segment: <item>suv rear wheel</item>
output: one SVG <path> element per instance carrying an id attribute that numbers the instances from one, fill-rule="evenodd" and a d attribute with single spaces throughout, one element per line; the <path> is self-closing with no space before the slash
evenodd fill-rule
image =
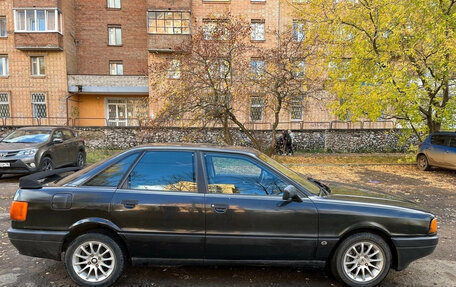
<path id="1" fill-rule="evenodd" d="M 86 160 L 86 156 L 84 152 L 83 151 L 79 151 L 77 156 L 76 163 L 76 167 L 78 167 L 82 169 L 84 167 Z"/>
<path id="2" fill-rule="evenodd" d="M 358 233 L 349 237 L 342 242 L 337 249 L 332 259 L 331 266 L 332 271 L 335 277 L 349 286 L 356 287 L 369 287 L 376 286 L 385 278 L 389 271 L 391 263 L 391 252 L 388 245 L 380 236 L 370 233 Z"/>
<path id="3" fill-rule="evenodd" d="M 68 274 L 77 284 L 87 286 L 109 286 L 115 283 L 123 272 L 125 265 L 125 256 L 123 251 L 119 244 L 109 236 L 99 233 L 87 233 L 76 238 L 69 246 L 65 254 L 65 264 Z"/>

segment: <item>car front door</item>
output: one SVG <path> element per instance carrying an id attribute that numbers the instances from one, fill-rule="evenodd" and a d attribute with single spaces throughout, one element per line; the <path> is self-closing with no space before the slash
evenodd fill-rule
<path id="1" fill-rule="evenodd" d="M 112 220 L 120 229 L 122 234 L 125 238 L 132 258 L 143 259 L 150 261 L 163 259 L 172 260 L 202 260 L 204 253 L 205 219 L 204 210 L 204 193 L 198 193 L 196 161 L 195 153 L 191 151 L 155 150 L 150 150 L 144 152 L 125 180 L 121 188 L 117 190 L 112 200 L 111 209 Z"/>
<path id="2" fill-rule="evenodd" d="M 445 145 L 447 138 L 445 135 L 434 134 L 436 135 L 431 135 L 431 144 L 428 149 L 426 153 L 428 157 L 429 163 L 432 165 L 443 165 L 444 161 L 444 156 L 447 148 Z"/>
<path id="3" fill-rule="evenodd" d="M 61 129 L 57 129 L 59 130 L 55 130 L 52 136 L 51 143 L 51 147 L 49 148 L 52 159 L 56 167 L 59 167 L 65 164 L 67 160 L 68 156 L 65 150 L 64 137 L 63 133 Z M 61 141 L 56 141 L 56 140 L 60 140 Z"/>
<path id="4" fill-rule="evenodd" d="M 282 197 L 284 188 L 290 184 L 287 180 L 255 159 L 248 156 L 217 153 L 207 153 L 203 155 L 207 181 L 207 192 L 205 200 L 206 224 L 206 246 L 205 259 L 210 260 L 302 260 L 306 261 L 314 259 L 317 239 L 317 211 L 313 203 L 306 197 L 302 197 L 302 202 L 284 201 Z"/>
<path id="5" fill-rule="evenodd" d="M 445 158 L 446 166 L 453 169 L 456 169 L 456 136 L 450 136 L 448 140 L 447 149 L 445 154 Z"/>

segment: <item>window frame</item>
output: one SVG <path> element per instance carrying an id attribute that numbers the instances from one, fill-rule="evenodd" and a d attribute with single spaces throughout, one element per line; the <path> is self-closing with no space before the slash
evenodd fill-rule
<path id="1" fill-rule="evenodd" d="M 38 8 L 34 7 L 32 8 L 14 8 L 14 32 L 17 33 L 59 33 L 63 35 L 63 15 L 60 9 L 54 7 L 44 8 Z M 45 30 L 39 30 L 37 23 L 37 11 L 44 11 L 44 24 Z M 34 18 L 34 29 L 27 29 L 27 12 L 32 10 L 34 11 L 33 20 Z M 54 11 L 54 29 L 49 29 L 48 24 L 48 15 L 49 11 Z M 23 25 L 24 29 L 19 29 L 20 26 L 18 21 L 19 19 L 18 14 L 19 10 L 24 12 L 24 20 Z"/>
<path id="2" fill-rule="evenodd" d="M 181 67 L 181 63 L 180 59 L 173 58 L 169 58 L 168 60 L 168 64 L 167 75 L 166 74 L 167 79 L 175 80 L 179 80 L 180 79 L 182 74 Z"/>
<path id="3" fill-rule="evenodd" d="M 146 14 L 147 16 L 147 33 L 155 35 L 191 35 L 191 15 L 192 17 L 191 11 L 185 10 L 148 10 Z M 164 25 L 163 27 L 159 27 L 157 21 L 157 15 L 155 18 L 151 19 L 151 13 L 163 13 L 163 17 Z M 169 29 L 171 27 L 172 33 L 158 32 L 158 28 Z M 151 32 L 151 28 L 150 21 L 155 20 L 155 28 L 156 32 Z M 165 13 L 173 13 L 173 19 L 165 19 L 166 17 Z M 188 23 L 188 31 L 184 32 L 185 25 L 183 25 L 184 21 Z M 166 21 L 172 21 L 173 24 L 170 27 L 166 26 Z M 174 18 L 174 13 L 180 13 L 180 19 Z M 181 21 L 181 26 L 175 26 L 174 23 L 176 21 Z M 175 33 L 176 28 L 182 31 L 179 33 Z M 188 19 L 184 19 L 184 14 L 187 15 L 188 13 Z"/>
<path id="4" fill-rule="evenodd" d="M 250 113 L 249 118 L 251 122 L 261 122 L 264 120 L 265 102 L 264 104 L 265 98 L 262 96 L 258 96 L 252 95 L 254 96 L 250 96 L 250 100 L 249 107 Z M 257 120 L 252 119 L 252 108 L 258 108 L 261 107 L 261 118 Z M 257 98 L 262 100 L 262 104 L 260 106 L 259 104 L 253 105 L 253 98 Z"/>
<path id="5" fill-rule="evenodd" d="M 115 6 L 117 0 L 107 0 L 106 7 L 108 9 L 112 9 L 119 10 L 123 7 L 122 6 L 121 0 L 118 0 L 119 6 L 118 4 L 119 7 L 117 7 Z M 110 2 L 111 2 L 115 5 L 112 6 L 110 6 Z"/>
<path id="6" fill-rule="evenodd" d="M 0 106 L 5 105 L 8 107 L 5 110 L 7 111 L 8 115 L 4 117 L 0 114 L 0 118 L 10 118 L 11 116 L 11 111 L 10 96 L 9 92 L 0 92 L 0 95 L 1 97 L 1 95 L 6 96 L 7 101 L 2 101 L 0 97 L 0 100 Z"/>
<path id="7" fill-rule="evenodd" d="M 265 30 L 266 28 L 264 19 L 252 19 L 250 24 L 251 26 L 251 35 L 250 40 L 254 42 L 264 42 L 266 37 L 266 33 Z M 261 39 L 258 39 L 253 36 L 260 35 L 254 28 L 257 25 L 262 25 L 262 28 Z"/>
<path id="8" fill-rule="evenodd" d="M 264 75 L 266 66 L 265 68 L 266 63 L 264 59 L 265 58 L 257 57 L 251 57 L 250 60 L 250 70 L 251 74 L 259 78 L 260 78 Z M 260 66 L 259 63 L 262 63 Z M 261 68 L 261 69 L 258 68 L 262 67 Z"/>
<path id="9" fill-rule="evenodd" d="M 107 26 L 108 38 L 108 46 L 115 46 L 113 47 L 119 46 L 123 46 L 123 44 L 122 37 L 123 39 L 122 33 L 122 29 L 121 25 L 114 24 L 110 24 Z M 114 42 L 112 45 L 111 42 L 111 29 L 114 29 Z M 117 30 L 121 31 L 120 32 L 120 39 L 118 39 Z"/>
<path id="10" fill-rule="evenodd" d="M 2 61 L 2 63 L 3 71 L 0 71 L 0 77 L 8 77 L 9 75 L 9 58 L 7 54 L 1 54 L 0 57 L 0 61 Z"/>
<path id="11" fill-rule="evenodd" d="M 304 97 L 302 96 L 298 96 L 296 97 L 292 97 L 290 100 L 290 121 L 293 122 L 298 122 L 303 121 L 304 115 Z M 298 120 L 298 118 L 293 118 L 293 113 L 294 113 L 293 109 L 299 107 L 301 116 Z"/>
<path id="12" fill-rule="evenodd" d="M 292 22 L 292 41 L 295 42 L 302 42 L 305 40 L 306 36 L 305 26 L 305 22 L 297 19 L 293 19 Z M 301 29 L 298 27 L 302 27 L 302 29 Z"/>
<path id="13" fill-rule="evenodd" d="M 236 158 L 244 160 L 253 164 L 260 168 L 265 170 L 274 175 L 281 180 L 286 184 L 295 186 L 298 190 L 302 190 L 301 189 L 300 185 L 293 182 L 281 173 L 277 171 L 259 159 L 253 156 L 247 154 L 237 153 L 233 153 L 221 151 L 206 151 L 202 150 L 201 153 L 201 166 L 205 188 L 205 193 L 207 194 L 223 196 L 240 196 L 245 198 L 249 197 L 254 198 L 263 198 L 276 199 L 283 196 L 281 195 L 260 195 L 238 194 L 232 194 L 214 193 L 209 191 L 209 180 L 208 167 L 206 164 L 206 155 L 212 155 L 221 157 Z M 306 193 L 301 192 L 303 195 L 308 196 Z"/>
<path id="14" fill-rule="evenodd" d="M 6 16 L 0 16 L 0 38 L 7 38 L 8 36 L 7 18 Z M 4 33 L 4 35 L 2 35 L 2 31 L 1 29 L 2 25 L 1 22 L 4 22 L 4 26 L 3 27 L 5 28 Z"/>
<path id="15" fill-rule="evenodd" d="M 32 117 L 38 119 L 43 119 L 48 118 L 48 111 L 47 106 L 48 108 L 47 101 L 47 97 L 46 93 L 42 92 L 31 92 L 30 95 L 31 104 L 32 112 Z M 45 115 L 43 116 L 37 116 L 34 109 L 35 105 L 44 105 L 45 109 Z M 44 100 L 43 102 L 39 102 L 35 100 L 34 101 L 34 96 L 38 96 L 36 95 L 42 95 L 44 96 Z"/>
<path id="16" fill-rule="evenodd" d="M 30 75 L 33 77 L 41 77 L 46 76 L 45 57 L 46 56 L 42 56 L 38 55 L 36 56 L 30 56 Z M 34 65 L 37 65 L 37 74 L 34 74 L 33 71 Z M 43 68 L 43 73 L 41 73 L 41 62 L 42 62 Z M 33 63 L 33 59 L 37 59 L 37 63 Z M 39 59 L 42 59 L 42 61 L 41 60 Z"/>
<path id="17" fill-rule="evenodd" d="M 109 63 L 109 75 L 112 76 L 122 76 L 124 75 L 124 71 L 123 62 L 122 60 L 110 60 Z M 115 65 L 116 74 L 112 74 L 111 71 L 111 65 Z M 118 66 L 119 64 L 122 65 L 122 72 L 120 75 L 118 72 Z"/>
<path id="18" fill-rule="evenodd" d="M 154 149 L 149 148 L 141 151 L 140 154 L 132 164 L 118 184 L 118 188 L 123 190 L 132 192 L 137 193 L 144 193 L 149 194 L 153 193 L 168 194 L 176 193 L 187 194 L 195 194 L 203 192 L 199 178 L 200 178 L 199 165 L 200 158 L 199 154 L 197 150 L 189 149 L 172 149 Z M 134 169 L 141 160 L 148 152 L 184 152 L 193 154 L 193 165 L 194 173 L 196 188 L 196 192 L 188 191 L 181 191 L 171 190 L 169 191 L 157 190 L 139 189 L 127 188 L 127 180 L 129 176 Z"/>

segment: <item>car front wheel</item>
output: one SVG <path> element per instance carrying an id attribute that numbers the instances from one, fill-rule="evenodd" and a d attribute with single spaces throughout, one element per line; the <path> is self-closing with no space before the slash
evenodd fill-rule
<path id="1" fill-rule="evenodd" d="M 431 166 L 430 166 L 427 158 L 426 155 L 422 154 L 420 154 L 417 158 L 417 165 L 420 170 L 425 171 L 426 171 L 430 170 Z"/>
<path id="2" fill-rule="evenodd" d="M 125 260 L 124 253 L 118 243 L 110 237 L 106 235 L 98 233 L 87 233 L 76 238 L 69 246 L 65 254 L 65 264 L 68 274 L 77 284 L 85 286 L 110 286 L 115 283 L 122 273 L 125 265 Z"/>
<path id="3" fill-rule="evenodd" d="M 43 158 L 39 166 L 39 170 L 42 171 L 46 171 L 53 170 L 55 165 L 54 166 L 54 162 L 48 157 L 44 157 L 46 158 Z"/>
<path id="4" fill-rule="evenodd" d="M 349 237 L 342 242 L 337 249 L 332 259 L 331 266 L 332 271 L 335 277 L 349 286 L 356 287 L 370 287 L 378 285 L 386 276 L 389 271 L 391 263 L 391 252 L 389 246 L 380 236 L 370 233 L 359 233 Z"/>

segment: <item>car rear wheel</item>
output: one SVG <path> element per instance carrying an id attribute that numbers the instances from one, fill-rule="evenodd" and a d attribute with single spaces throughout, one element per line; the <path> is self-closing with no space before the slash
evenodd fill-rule
<path id="1" fill-rule="evenodd" d="M 420 170 L 425 171 L 426 171 L 430 170 L 431 166 L 430 166 L 427 158 L 426 155 L 422 154 L 420 154 L 417 158 L 417 165 Z"/>
<path id="2" fill-rule="evenodd" d="M 44 157 L 46 158 L 43 158 L 39 166 L 39 170 L 42 171 L 46 171 L 53 170 L 55 166 L 53 161 L 48 157 Z"/>
<path id="3" fill-rule="evenodd" d="M 359 233 L 349 237 L 342 242 L 337 249 L 332 259 L 331 266 L 332 271 L 335 277 L 349 286 L 356 287 L 369 287 L 376 286 L 385 278 L 389 271 L 391 263 L 391 252 L 388 245 L 380 236 L 369 233 Z"/>
<path id="4" fill-rule="evenodd" d="M 80 151 L 77 156 L 76 163 L 76 167 L 83 168 L 85 164 L 86 160 L 86 156 L 84 152 Z"/>
<path id="5" fill-rule="evenodd" d="M 119 244 L 109 236 L 98 233 L 89 233 L 77 237 L 69 246 L 65 254 L 65 263 L 68 274 L 77 284 L 87 286 L 109 286 L 115 283 L 122 273 L 125 266 L 125 256 L 123 251 Z"/>

